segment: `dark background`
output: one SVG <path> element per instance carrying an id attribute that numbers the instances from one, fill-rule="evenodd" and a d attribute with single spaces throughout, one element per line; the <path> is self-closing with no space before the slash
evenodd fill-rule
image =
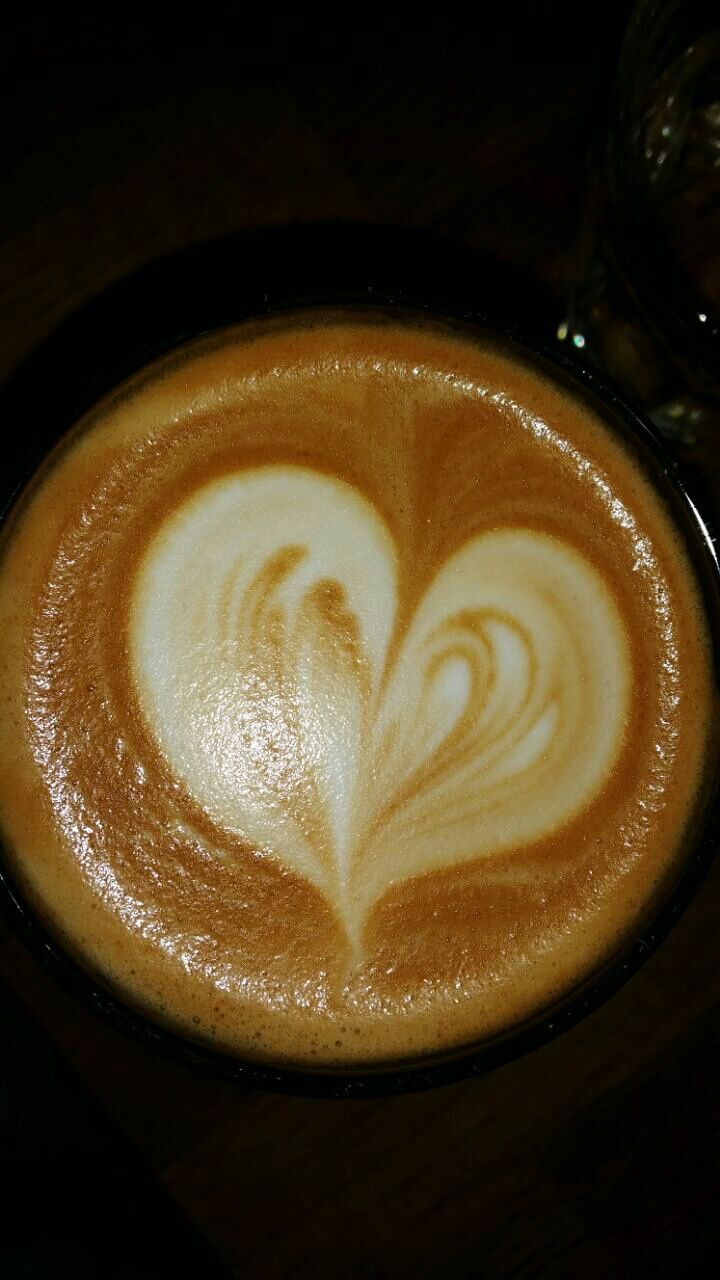
<path id="1" fill-rule="evenodd" d="M 329 1102 L 252 1093 L 169 1064 L 101 1023 L 59 988 L 7 927 L 0 928 L 2 1047 L 0 1138 L 11 1188 L 3 1203 L 0 1251 L 9 1276 L 46 1276 L 71 1267 L 76 1275 L 299 1277 L 671 1277 L 704 1273 L 720 1244 L 717 1198 L 720 1191 L 720 868 L 715 868 L 672 936 L 617 996 L 560 1040 L 482 1079 L 424 1094 L 377 1101 Z M 364 226 L 362 269 L 384 278 L 398 271 L 420 290 L 429 278 L 492 309 L 502 308 L 551 333 L 562 311 L 593 140 L 602 124 L 628 5 L 509 0 L 471 14 L 453 5 L 359 8 L 206 6 L 147 8 L 140 18 L 121 8 L 19 6 L 0 32 L 0 377 L 6 376 L 77 307 L 157 258 L 223 234 L 323 222 L 304 267 L 344 274 L 357 243 L 337 222 Z M 306 242 L 284 229 L 277 240 L 235 240 L 231 286 L 242 303 L 243 263 L 252 282 L 293 270 Z M 28 426 L 9 413 L 0 426 L 9 447 Z M 133 340 L 133 309 L 124 308 L 123 334 Z M 402 228 L 400 241 L 376 229 Z"/>

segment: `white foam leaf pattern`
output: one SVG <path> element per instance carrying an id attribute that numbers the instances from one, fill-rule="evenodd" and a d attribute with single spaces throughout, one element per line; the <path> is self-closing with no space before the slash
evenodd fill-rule
<path id="1" fill-rule="evenodd" d="M 608 775 L 620 745 L 629 694 L 629 655 L 618 609 L 597 571 L 574 548 L 540 532 L 509 527 L 474 537 L 453 553 L 431 582 L 402 638 L 395 635 L 402 568 L 387 525 L 366 499 L 343 481 L 299 467 L 272 466 L 243 471 L 205 485 L 167 520 L 146 553 L 134 590 L 130 646 L 134 678 L 147 722 L 172 771 L 217 825 L 241 837 L 316 885 L 334 906 L 357 947 L 368 908 L 392 884 L 428 871 L 494 855 L 547 837 L 588 804 Z"/>

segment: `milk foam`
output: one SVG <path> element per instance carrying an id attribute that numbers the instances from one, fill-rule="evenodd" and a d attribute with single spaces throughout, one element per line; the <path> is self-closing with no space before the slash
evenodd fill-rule
<path id="1" fill-rule="evenodd" d="M 66 439 L 16 508 L 0 557 L 0 829 L 15 876 L 29 903 L 82 964 L 131 1004 L 167 1025 L 240 1056 L 309 1066 L 407 1061 L 501 1034 L 548 1009 L 606 965 L 653 914 L 692 851 L 717 766 L 717 690 L 705 608 L 673 511 L 613 427 L 515 355 L 443 328 L 331 314 L 246 324 L 185 349 L 121 388 Z"/>
<path id="2" fill-rule="evenodd" d="M 308 880 L 327 896 L 357 950 L 367 909 L 394 883 L 549 837 L 586 804 L 606 779 L 620 750 L 629 697 L 630 659 L 619 611 L 601 577 L 582 555 L 556 537 L 514 527 L 486 533 L 457 548 L 426 587 L 405 627 L 399 625 L 399 586 L 414 570 L 400 562 L 392 536 L 378 511 L 348 483 L 303 467 L 267 466 L 238 472 L 205 485 L 163 523 L 142 561 L 132 604 L 131 663 L 144 716 L 171 770 L 215 823 Z"/>

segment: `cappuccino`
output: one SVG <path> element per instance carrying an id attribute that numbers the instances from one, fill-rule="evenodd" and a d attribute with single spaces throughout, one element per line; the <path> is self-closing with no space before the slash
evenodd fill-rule
<path id="1" fill-rule="evenodd" d="M 708 627 L 692 567 L 672 515 L 629 446 L 586 405 L 517 356 L 447 326 L 337 313 L 249 323 L 180 350 L 121 387 L 59 443 L 16 506 L 3 535 L 0 606 L 4 650 L 0 684 L 0 820 L 7 859 L 34 910 L 69 952 L 125 1001 L 187 1035 L 248 1059 L 324 1067 L 404 1061 L 483 1041 L 538 1015 L 597 972 L 642 926 L 675 879 L 695 830 L 715 758 L 712 725 L 716 707 Z"/>

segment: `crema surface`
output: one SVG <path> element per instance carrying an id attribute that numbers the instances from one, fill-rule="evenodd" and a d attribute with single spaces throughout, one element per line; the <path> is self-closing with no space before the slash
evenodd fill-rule
<path id="1" fill-rule="evenodd" d="M 706 779 L 715 702 L 705 618 L 690 564 L 668 511 L 623 443 L 585 406 L 519 360 L 444 329 L 333 316 L 251 324 L 181 351 L 121 388 L 60 443 L 18 506 L 4 536 L 0 576 L 0 615 L 5 643 L 0 684 L 0 819 L 10 862 L 37 911 L 75 955 L 126 999 L 179 1030 L 241 1055 L 310 1065 L 392 1061 L 449 1049 L 505 1030 L 550 1005 L 601 966 L 642 922 L 676 873 Z"/>

